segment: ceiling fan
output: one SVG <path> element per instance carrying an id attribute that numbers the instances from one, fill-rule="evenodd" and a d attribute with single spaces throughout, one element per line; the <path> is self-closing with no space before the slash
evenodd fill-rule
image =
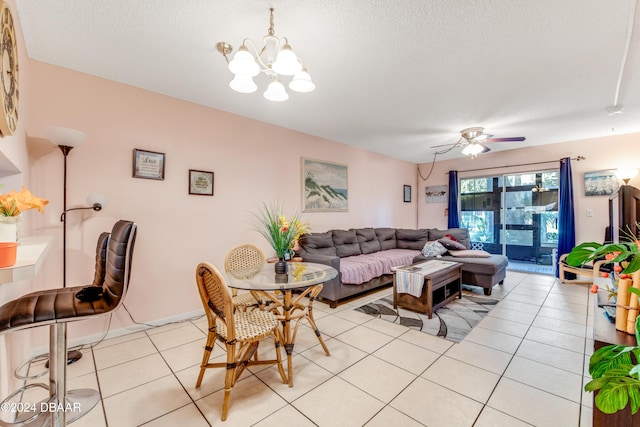
<path id="1" fill-rule="evenodd" d="M 461 137 L 456 143 L 433 146 L 430 148 L 435 148 L 454 145 L 451 148 L 458 146 L 464 147 L 461 153 L 474 157 L 479 154 L 488 152 L 492 150 L 484 143 L 500 142 L 525 141 L 526 137 L 512 137 L 494 138 L 493 135 L 485 134 L 483 127 L 470 127 L 460 131 Z"/>

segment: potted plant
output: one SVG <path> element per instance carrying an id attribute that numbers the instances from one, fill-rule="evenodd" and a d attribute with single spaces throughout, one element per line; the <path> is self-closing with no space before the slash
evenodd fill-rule
<path id="1" fill-rule="evenodd" d="M 281 274 L 287 273 L 287 266 L 286 262 L 290 260 L 295 250 L 297 250 L 298 240 L 302 234 L 306 233 L 308 228 L 308 224 L 302 222 L 300 218 L 299 214 L 295 214 L 288 219 L 282 212 L 282 207 L 278 204 L 274 204 L 270 206 L 263 204 L 261 209 L 258 213 L 254 214 L 255 220 L 255 230 L 259 232 L 270 244 L 276 253 L 278 260 L 274 268 L 276 273 Z"/>
<path id="2" fill-rule="evenodd" d="M 590 359 L 589 368 L 592 380 L 585 385 L 585 391 L 597 393 L 594 401 L 597 408 L 605 414 L 612 414 L 625 409 L 629 404 L 632 416 L 636 414 L 640 407 L 640 315 L 636 320 L 636 346 L 629 346 L 611 345 L 602 347 L 594 352 Z M 640 290 L 632 288 L 628 290 L 640 296 Z"/>
<path id="3" fill-rule="evenodd" d="M 597 349 L 590 358 L 589 369 L 592 380 L 585 385 L 585 391 L 596 393 L 594 401 L 597 408 L 604 414 L 613 414 L 624 409 L 629 405 L 631 413 L 629 418 L 635 415 L 640 408 L 640 315 L 635 320 L 635 330 L 636 346 L 609 345 Z M 605 259 L 613 263 L 619 263 L 614 270 L 621 277 L 640 270 L 640 244 L 632 233 L 627 233 L 628 242 L 603 244 L 592 242 L 583 243 L 575 247 L 567 257 L 566 261 L 569 265 L 578 266 L 600 259 Z M 640 289 L 631 287 L 627 291 L 640 296 Z"/>
<path id="4" fill-rule="evenodd" d="M 629 274 L 634 272 L 640 270 L 640 242 L 636 241 L 634 236 L 633 241 L 617 243 L 602 244 L 594 242 L 585 242 L 573 248 L 566 259 L 567 264 L 574 266 L 580 266 L 592 261 L 600 259 L 606 259 L 612 263 L 620 263 L 623 267 L 622 274 Z"/>

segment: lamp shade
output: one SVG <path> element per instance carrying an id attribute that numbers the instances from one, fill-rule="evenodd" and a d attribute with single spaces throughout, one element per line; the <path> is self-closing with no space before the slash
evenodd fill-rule
<path id="1" fill-rule="evenodd" d="M 298 60 L 296 55 L 291 49 L 291 47 L 287 44 L 280 50 L 275 60 L 272 65 L 272 70 L 281 75 L 285 75 L 290 76 L 294 75 L 302 70 L 302 64 Z"/>
<path id="2" fill-rule="evenodd" d="M 44 130 L 46 137 L 56 145 L 59 146 L 76 147 L 82 144 L 86 138 L 86 134 L 77 130 L 61 127 L 46 127 Z"/>
<path id="3" fill-rule="evenodd" d="M 296 92 L 310 92 L 315 89 L 315 85 L 311 79 L 311 77 L 307 71 L 305 69 L 295 74 L 292 80 L 288 85 L 290 89 Z"/>
<path id="4" fill-rule="evenodd" d="M 264 92 L 263 96 L 267 99 L 271 101 L 277 101 L 275 102 L 283 101 L 287 100 L 289 97 L 283 85 L 280 81 L 276 80 L 270 83 L 266 91 Z"/>
<path id="5" fill-rule="evenodd" d="M 639 173 L 638 169 L 617 169 L 615 173 L 616 177 L 622 180 L 627 184 L 628 184 L 629 180 L 634 177 Z"/>
<path id="6" fill-rule="evenodd" d="M 257 90 L 257 86 L 253 80 L 251 76 L 239 74 L 236 74 L 234 78 L 230 83 L 230 87 L 234 90 L 241 93 L 252 93 Z"/>
<path id="7" fill-rule="evenodd" d="M 233 60 L 228 65 L 229 69 L 233 74 L 246 76 L 253 77 L 260 73 L 260 68 L 251 54 L 243 44 L 239 49 L 234 56 Z"/>

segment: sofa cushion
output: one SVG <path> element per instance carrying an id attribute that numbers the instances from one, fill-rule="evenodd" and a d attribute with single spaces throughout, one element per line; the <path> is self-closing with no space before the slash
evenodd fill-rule
<path id="1" fill-rule="evenodd" d="M 440 256 L 444 254 L 448 251 L 440 242 L 436 241 L 430 241 L 425 244 L 422 250 L 422 255 L 429 257 L 436 257 Z"/>
<path id="2" fill-rule="evenodd" d="M 377 237 L 380 243 L 381 250 L 396 249 L 396 229 L 392 228 L 376 228 L 375 231 Z"/>
<path id="3" fill-rule="evenodd" d="M 489 252 L 482 250 L 449 250 L 449 255 L 456 257 L 479 258 L 487 258 L 491 256 Z"/>
<path id="4" fill-rule="evenodd" d="M 384 267 L 384 274 L 392 274 L 392 268 L 406 265 L 410 265 L 413 263 L 413 259 L 420 254 L 420 250 L 402 249 L 390 249 L 367 255 L 383 263 Z"/>
<path id="5" fill-rule="evenodd" d="M 490 257 L 484 258 L 456 257 L 446 255 L 439 259 L 450 261 L 463 263 L 462 270 L 463 272 L 492 276 L 506 268 L 508 264 L 508 258 L 503 255 L 490 255 Z"/>
<path id="6" fill-rule="evenodd" d="M 461 243 L 457 241 L 455 241 L 447 237 L 443 237 L 438 240 L 439 243 L 443 245 L 446 249 L 451 250 L 457 251 L 466 250 L 468 249 Z"/>
<path id="7" fill-rule="evenodd" d="M 341 258 L 356 255 L 362 254 L 360 247 L 358 243 L 356 233 L 354 229 L 349 230 L 333 230 L 332 233 L 337 256 Z"/>
<path id="8" fill-rule="evenodd" d="M 470 241 L 468 231 L 467 229 L 459 228 L 454 228 L 445 230 L 433 229 L 429 229 L 429 241 L 434 241 L 450 235 L 457 241 L 464 245 L 466 249 L 470 249 Z"/>
<path id="9" fill-rule="evenodd" d="M 334 256 L 337 255 L 331 232 L 327 232 L 323 233 L 308 233 L 301 236 L 299 243 L 302 249 L 307 252 L 314 254 Z"/>
<path id="10" fill-rule="evenodd" d="M 397 229 L 396 232 L 397 248 L 403 249 L 407 249 L 422 250 L 425 244 L 428 240 L 429 234 L 429 230 L 425 229 L 412 230 L 410 229 Z"/>
<path id="11" fill-rule="evenodd" d="M 365 228 L 363 229 L 355 229 L 356 233 L 357 239 L 361 249 L 362 254 L 367 254 L 377 252 L 381 250 L 380 242 L 378 240 L 374 228 Z"/>
<path id="12" fill-rule="evenodd" d="M 346 257 L 340 259 L 340 273 L 342 284 L 358 285 L 369 281 L 384 274 L 384 264 L 374 257 L 371 253 L 364 255 L 358 255 Z"/>

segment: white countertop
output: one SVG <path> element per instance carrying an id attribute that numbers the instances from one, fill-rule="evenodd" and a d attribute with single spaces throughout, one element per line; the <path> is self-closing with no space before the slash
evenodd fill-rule
<path id="1" fill-rule="evenodd" d="M 0 268 L 0 284 L 19 281 L 33 278 L 36 275 L 42 264 L 51 242 L 52 236 L 29 236 L 27 237 L 20 237 L 19 244 L 17 250 L 17 255 L 16 264 L 11 267 Z"/>

